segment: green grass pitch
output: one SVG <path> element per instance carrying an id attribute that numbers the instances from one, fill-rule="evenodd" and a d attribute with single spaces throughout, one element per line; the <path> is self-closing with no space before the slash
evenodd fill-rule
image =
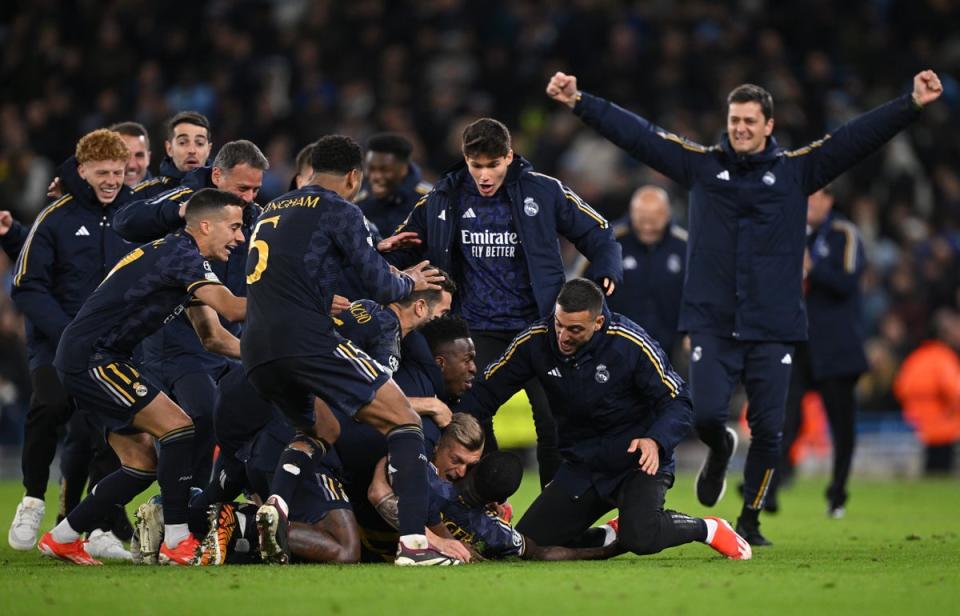
<path id="1" fill-rule="evenodd" d="M 781 497 L 782 514 L 765 517 L 763 529 L 776 546 L 755 550 L 752 562 L 725 561 L 700 543 L 645 557 L 623 556 L 612 561 L 573 563 L 490 562 L 456 568 L 406 570 L 386 565 L 192 568 L 184 569 L 111 564 L 100 568 L 77 567 L 41 558 L 38 552 L 13 552 L 3 539 L 0 549 L 0 614 L 28 614 L 403 614 L 484 615 L 577 614 L 947 614 L 960 612 L 960 487 L 955 479 L 906 482 L 853 481 L 847 518 L 833 521 L 824 517 L 823 481 L 803 480 Z M 668 506 L 697 516 L 708 513 L 694 502 L 691 476 L 681 476 L 668 495 Z M 0 527 L 6 532 L 21 492 L 18 483 L 4 482 L 0 484 Z M 519 514 L 536 494 L 535 486 L 530 476 L 513 501 Z M 729 494 L 713 512 L 732 519 L 737 513 L 736 500 Z M 51 488 L 44 530 L 52 526 L 56 492 Z"/>

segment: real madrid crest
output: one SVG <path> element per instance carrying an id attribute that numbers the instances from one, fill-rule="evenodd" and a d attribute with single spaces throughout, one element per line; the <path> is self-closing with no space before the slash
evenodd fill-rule
<path id="1" fill-rule="evenodd" d="M 610 378 L 610 374 L 605 364 L 598 364 L 596 367 L 595 378 L 596 382 L 602 384 L 607 382 Z"/>
<path id="2" fill-rule="evenodd" d="M 776 181 L 776 177 L 773 173 L 768 171 L 762 177 L 762 181 L 765 185 L 770 186 L 774 185 Z"/>
<path id="3" fill-rule="evenodd" d="M 539 210 L 539 206 L 535 200 L 531 197 L 524 198 L 524 204 L 523 208 L 526 215 L 532 217 L 538 214 Z"/>

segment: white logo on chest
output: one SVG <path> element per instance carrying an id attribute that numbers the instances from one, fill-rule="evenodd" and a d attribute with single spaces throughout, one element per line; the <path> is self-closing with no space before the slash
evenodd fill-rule
<path id="1" fill-rule="evenodd" d="M 602 384 L 608 382 L 610 378 L 610 374 L 605 364 L 598 364 L 596 367 L 595 378 L 596 382 Z"/>

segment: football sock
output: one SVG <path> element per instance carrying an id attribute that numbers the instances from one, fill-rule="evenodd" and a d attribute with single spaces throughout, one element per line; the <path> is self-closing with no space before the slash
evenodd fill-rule
<path id="1" fill-rule="evenodd" d="M 82 533 L 91 531 L 98 527 L 106 515 L 112 515 L 115 507 L 125 505 L 151 485 L 156 478 L 156 473 L 124 466 L 104 478 L 92 489 L 86 498 L 69 513 L 65 519 L 70 528 Z"/>
<path id="2" fill-rule="evenodd" d="M 187 523 L 180 523 L 178 524 L 164 524 L 164 542 L 167 548 L 173 549 L 183 540 L 187 538 L 190 532 Z"/>
<path id="3" fill-rule="evenodd" d="M 706 526 L 706 536 L 703 540 L 703 542 L 708 544 L 712 542 L 715 536 L 716 532 L 718 528 L 718 521 L 710 519 L 705 519 L 704 522 Z"/>
<path id="4" fill-rule="evenodd" d="M 157 476 L 161 491 L 164 520 L 167 525 L 187 524 L 188 518 L 188 503 L 192 478 L 192 463 L 194 447 L 194 429 L 193 424 L 173 430 L 158 439 L 159 447 L 159 459 Z"/>
<path id="5" fill-rule="evenodd" d="M 313 468 L 313 458 L 311 454 L 296 448 L 289 446 L 281 454 L 270 487 L 271 494 L 278 496 L 286 503 L 291 502 L 303 476 Z"/>
<path id="6" fill-rule="evenodd" d="M 410 535 L 423 536 L 427 514 L 427 491 L 426 458 L 424 454 L 424 438 L 422 428 L 414 424 L 406 424 L 395 427 L 386 434 L 388 450 L 388 472 L 392 479 L 392 487 L 398 498 L 399 530 L 401 537 Z M 409 547 L 413 547 L 411 543 L 403 542 Z"/>
<path id="7" fill-rule="evenodd" d="M 80 538 L 80 533 L 75 530 L 69 523 L 65 517 L 51 532 L 51 535 L 54 541 L 58 543 L 71 543 Z"/>

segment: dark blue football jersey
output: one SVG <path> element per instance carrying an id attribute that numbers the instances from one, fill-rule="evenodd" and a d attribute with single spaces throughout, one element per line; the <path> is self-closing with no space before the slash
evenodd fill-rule
<path id="1" fill-rule="evenodd" d="M 242 338 L 242 359 L 247 370 L 279 358 L 308 356 L 328 352 L 342 341 L 329 314 L 336 284 L 344 268 L 351 264 L 368 289 L 375 290 L 371 299 L 383 304 L 402 299 L 413 290 L 413 280 L 406 275 L 394 274 L 387 263 L 373 247 L 360 210 L 331 191 L 312 185 L 283 195 L 269 203 L 255 225 L 247 262 L 247 316 Z"/>
<path id="2" fill-rule="evenodd" d="M 396 372 L 400 364 L 401 350 L 401 332 L 399 318 L 393 310 L 370 300 L 357 300 L 351 304 L 349 308 L 334 318 L 338 333 L 351 341 L 375 360 L 392 375 Z"/>
<path id="3" fill-rule="evenodd" d="M 55 366 L 64 372 L 84 372 L 94 362 L 98 363 L 105 359 L 130 359 L 135 347 L 151 334 L 183 312 L 196 290 L 205 285 L 221 283 L 208 262 L 200 253 L 193 237 L 183 230 L 135 249 L 120 260 L 85 302 L 75 318 L 64 331 L 57 350 Z"/>

